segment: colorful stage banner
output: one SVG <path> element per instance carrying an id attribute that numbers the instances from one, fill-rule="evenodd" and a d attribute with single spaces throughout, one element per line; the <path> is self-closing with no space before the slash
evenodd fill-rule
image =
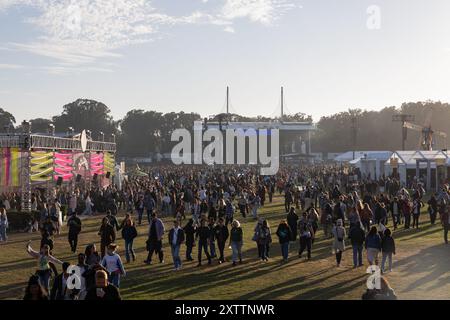
<path id="1" fill-rule="evenodd" d="M 54 170 L 54 158 L 53 160 L 54 152 L 38 151 L 31 152 L 30 169 L 30 180 L 33 182 L 40 182 L 51 181 Z"/>
<path id="2" fill-rule="evenodd" d="M 55 171 L 54 178 L 56 180 L 60 177 L 65 181 L 69 181 L 72 179 L 73 175 L 73 153 L 71 152 L 59 153 L 61 152 L 56 152 L 54 158 Z"/>
<path id="3" fill-rule="evenodd" d="M 105 173 L 110 172 L 111 176 L 114 176 L 115 172 L 115 160 L 114 155 L 113 153 L 105 152 L 104 155 L 104 169 Z"/>
<path id="4" fill-rule="evenodd" d="M 0 185 L 7 187 L 16 187 L 20 186 L 20 174 L 21 158 L 22 154 L 19 148 L 1 148 L 0 157 Z"/>
<path id="5" fill-rule="evenodd" d="M 104 154 L 102 153 L 94 153 L 90 155 L 90 171 L 92 176 L 95 174 L 100 175 L 104 174 Z"/>
<path id="6" fill-rule="evenodd" d="M 75 178 L 77 175 L 81 175 L 83 177 L 89 176 L 90 172 L 89 163 L 87 159 L 88 159 L 89 153 L 83 153 L 77 152 L 79 153 L 73 153 L 73 174 Z"/>

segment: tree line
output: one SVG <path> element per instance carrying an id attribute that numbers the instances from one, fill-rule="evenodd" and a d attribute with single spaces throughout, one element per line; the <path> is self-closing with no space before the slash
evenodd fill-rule
<path id="1" fill-rule="evenodd" d="M 32 131 L 36 133 L 46 133 L 49 125 L 53 123 L 57 132 L 65 132 L 69 126 L 76 132 L 80 132 L 84 129 L 92 131 L 92 139 L 99 139 L 99 132 L 104 132 L 106 141 L 110 141 L 111 134 L 115 135 L 118 146 L 118 156 L 145 157 L 157 152 L 170 152 L 173 145 L 171 141 L 171 132 L 177 128 L 185 128 L 192 131 L 194 121 L 204 120 L 198 113 L 174 112 L 165 113 L 139 108 L 132 109 L 121 120 L 114 120 L 108 107 L 101 102 L 85 99 L 79 99 L 63 106 L 61 113 L 49 119 L 38 118 L 30 120 L 32 124 Z M 312 152 L 343 152 L 351 150 L 399 150 L 401 146 L 401 122 L 396 122 L 392 120 L 393 115 L 404 114 L 414 115 L 415 119 L 414 123 L 424 126 L 431 125 L 433 130 L 437 130 L 447 133 L 449 138 L 435 137 L 435 149 L 447 149 L 449 145 L 450 134 L 450 104 L 432 101 L 403 103 L 399 108 L 393 106 L 384 108 L 378 111 L 373 111 L 358 109 L 351 109 L 328 116 L 324 116 L 316 123 L 317 129 L 312 136 Z M 208 121 L 270 121 L 278 119 L 261 116 L 248 117 L 237 114 L 219 114 L 209 118 Z M 0 132 L 11 131 L 16 131 L 21 129 L 12 113 L 0 108 Z M 421 133 L 416 131 L 408 130 L 406 145 L 406 150 L 414 150 L 420 148 Z M 312 121 L 311 117 L 300 112 L 293 115 L 285 115 L 282 121 Z"/>

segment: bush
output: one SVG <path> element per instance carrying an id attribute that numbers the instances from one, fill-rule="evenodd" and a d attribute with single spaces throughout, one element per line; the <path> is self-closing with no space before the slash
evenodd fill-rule
<path id="1" fill-rule="evenodd" d="M 31 222 L 35 219 L 39 220 L 39 212 L 37 211 L 32 212 L 28 212 L 8 211 L 7 214 L 9 226 L 9 230 L 12 231 L 18 231 L 23 230 L 28 227 L 29 223 Z"/>

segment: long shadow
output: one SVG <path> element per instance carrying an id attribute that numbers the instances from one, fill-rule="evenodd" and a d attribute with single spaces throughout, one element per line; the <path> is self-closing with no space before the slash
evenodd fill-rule
<path id="1" fill-rule="evenodd" d="M 449 271 L 448 267 L 450 264 L 450 259 L 448 255 L 448 247 L 444 244 L 442 244 L 420 250 L 419 253 L 400 260 L 395 263 L 395 268 L 404 267 L 404 272 L 406 275 L 426 272 L 426 275 L 410 283 L 402 292 L 407 292 L 424 285 L 432 281 L 435 281 Z M 440 279 L 439 283 L 444 284 Z M 435 287 L 439 287 L 438 283 Z"/>

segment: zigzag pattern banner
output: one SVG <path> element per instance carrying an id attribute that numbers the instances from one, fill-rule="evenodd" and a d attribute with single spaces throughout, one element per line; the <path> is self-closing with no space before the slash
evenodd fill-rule
<path id="1" fill-rule="evenodd" d="M 110 172 L 110 173 L 113 177 L 115 173 L 115 161 L 114 154 L 107 152 L 105 152 L 104 155 L 104 168 L 105 172 Z"/>
<path id="2" fill-rule="evenodd" d="M 70 151 L 65 153 L 55 153 L 55 161 L 54 159 L 55 167 L 55 172 L 54 179 L 56 180 L 60 177 L 65 181 L 70 181 L 71 178 L 72 180 L 73 174 L 73 155 Z"/>
<path id="3" fill-rule="evenodd" d="M 34 182 L 40 182 L 51 181 L 54 170 L 54 161 L 53 157 L 54 153 L 52 152 L 39 151 L 31 152 L 30 180 Z"/>
<path id="4" fill-rule="evenodd" d="M 103 171 L 104 167 L 104 157 L 103 153 L 95 153 L 90 155 L 90 170 L 92 177 L 94 174 L 101 175 L 105 172 Z"/>

